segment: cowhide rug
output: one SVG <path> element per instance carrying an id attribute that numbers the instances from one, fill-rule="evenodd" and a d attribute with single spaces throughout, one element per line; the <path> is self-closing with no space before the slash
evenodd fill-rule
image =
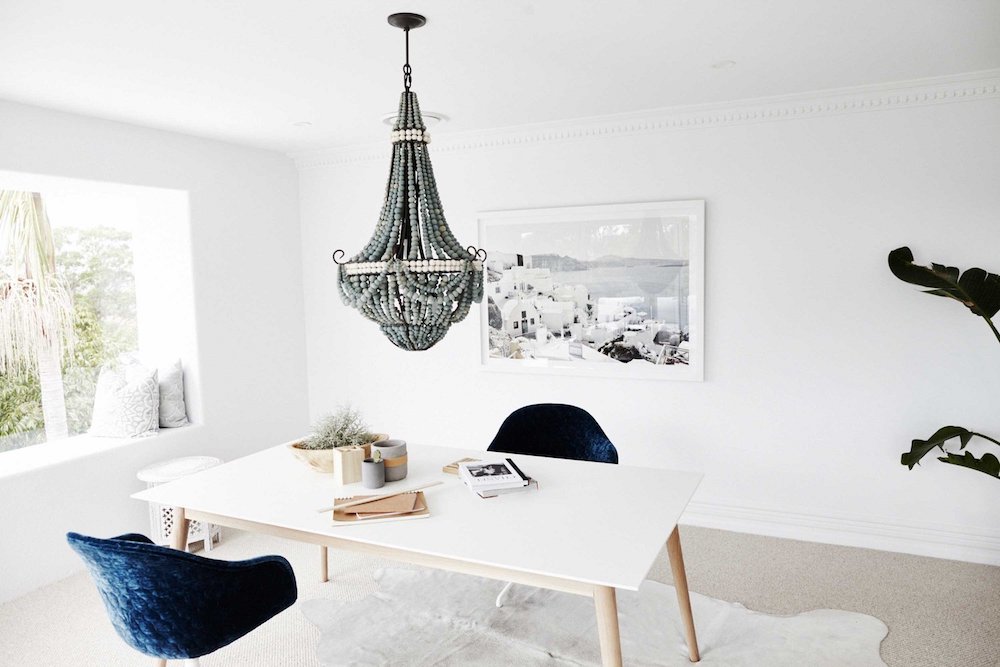
<path id="1" fill-rule="evenodd" d="M 600 665 L 600 657 L 594 605 L 590 598 L 517 585 L 512 588 L 502 609 L 493 604 L 502 582 L 433 570 L 386 569 L 375 572 L 380 591 L 357 603 L 318 599 L 303 602 L 303 613 L 322 631 L 317 656 L 326 665 L 465 666 Z M 883 666 L 878 647 L 889 629 L 881 620 L 864 614 L 828 609 L 810 611 L 791 616 L 778 616 L 750 611 L 741 605 L 691 593 L 692 603 L 703 666 L 750 667 L 845 667 Z M 689 666 L 674 589 L 668 585 L 647 580 L 639 592 L 617 591 L 624 664 L 631 666 Z"/>

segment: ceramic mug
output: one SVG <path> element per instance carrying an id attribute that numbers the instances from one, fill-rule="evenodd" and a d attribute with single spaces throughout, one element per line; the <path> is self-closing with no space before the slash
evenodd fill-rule
<path id="1" fill-rule="evenodd" d="M 361 475 L 361 479 L 362 483 L 365 488 L 375 489 L 383 487 L 385 483 L 385 468 L 383 460 L 376 461 L 370 458 L 364 460 L 362 464 Z"/>
<path id="2" fill-rule="evenodd" d="M 391 439 L 372 444 L 372 449 L 373 453 L 377 451 L 381 452 L 384 463 L 385 479 L 386 482 L 398 481 L 404 479 L 407 475 L 407 456 L 406 441 L 397 439 Z"/>

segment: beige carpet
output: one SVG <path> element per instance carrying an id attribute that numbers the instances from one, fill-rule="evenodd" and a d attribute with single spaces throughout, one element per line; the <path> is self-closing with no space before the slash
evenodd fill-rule
<path id="1" fill-rule="evenodd" d="M 1000 568 L 703 529 L 682 528 L 689 582 L 692 590 L 768 613 L 790 614 L 819 608 L 842 609 L 870 614 L 883 620 L 891 628 L 880 653 L 887 664 L 911 667 L 981 667 L 1000 665 L 996 643 L 1000 633 Z M 116 637 L 90 579 L 82 573 L 0 606 L 0 665 L 24 667 L 151 665 L 151 660 L 132 651 Z M 359 600 L 375 589 L 374 569 L 394 564 L 341 552 L 331 552 L 331 583 L 318 584 L 318 548 L 311 546 L 226 530 L 223 542 L 210 555 L 231 560 L 265 553 L 280 553 L 290 559 L 299 579 L 300 600 L 322 597 L 345 600 Z M 202 660 L 202 665 L 279 666 L 317 666 L 316 647 L 320 634 L 295 605 L 248 636 Z M 664 555 L 654 568 L 652 579 L 670 582 L 669 571 Z"/>
<path id="2" fill-rule="evenodd" d="M 734 533 L 725 531 L 681 527 L 690 589 L 713 597 L 738 602 L 760 612 L 788 614 L 819 608 L 841 609 L 871 614 L 889 625 L 889 633 L 882 645 L 882 656 L 887 664 L 909 667 L 1000 667 L 1000 567 L 981 565 L 878 551 Z M 665 555 L 655 566 L 650 578 L 671 581 Z"/>

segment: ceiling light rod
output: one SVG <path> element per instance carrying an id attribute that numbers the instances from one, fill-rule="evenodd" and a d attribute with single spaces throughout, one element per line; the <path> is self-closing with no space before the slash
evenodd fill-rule
<path id="1" fill-rule="evenodd" d="M 411 86 L 412 79 L 411 75 L 412 71 L 409 61 L 409 31 L 414 28 L 419 28 L 426 24 L 426 18 L 419 14 L 403 12 L 390 15 L 387 20 L 390 25 L 402 29 L 405 35 L 405 63 L 403 67 L 404 79 L 404 90 L 409 91 Z"/>

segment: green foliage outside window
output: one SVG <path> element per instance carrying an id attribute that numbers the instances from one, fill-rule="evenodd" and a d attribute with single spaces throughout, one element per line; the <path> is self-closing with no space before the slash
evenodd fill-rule
<path id="1" fill-rule="evenodd" d="M 77 339 L 72 357 L 63 363 L 63 379 L 70 436 L 86 432 L 90 424 L 97 378 L 101 365 L 116 359 L 120 353 L 137 349 L 137 337 L 134 275 L 130 232 L 108 227 L 86 228 L 58 227 L 53 229 L 58 272 L 70 289 L 75 305 L 74 329 Z M 40 388 L 37 376 L 26 374 L 0 374 L 0 452 L 45 441 Z"/>

